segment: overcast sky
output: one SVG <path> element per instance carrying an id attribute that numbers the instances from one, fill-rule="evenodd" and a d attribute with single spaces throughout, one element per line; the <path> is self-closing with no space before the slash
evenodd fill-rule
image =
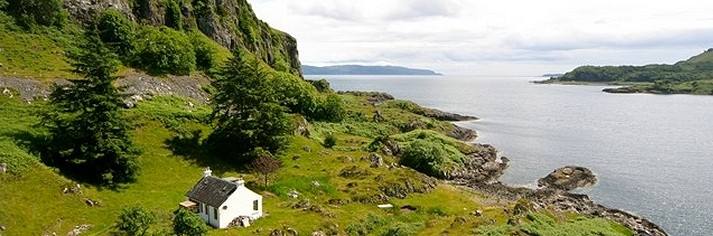
<path id="1" fill-rule="evenodd" d="M 687 58 L 713 46 L 713 1 L 689 0 L 664 1 L 642 0 L 540 0 L 536 1 L 518 0 L 300 0 L 250 0 L 259 18 L 297 38 L 301 62 L 312 65 L 355 64 L 400 65 L 432 69 L 449 74 L 505 75 L 538 75 L 543 73 L 564 72 L 582 64 L 601 65 L 671 63 Z"/>

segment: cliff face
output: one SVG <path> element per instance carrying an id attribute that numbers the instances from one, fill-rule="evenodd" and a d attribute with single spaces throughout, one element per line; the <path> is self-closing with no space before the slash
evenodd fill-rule
<path id="1" fill-rule="evenodd" d="M 113 8 L 118 10 L 134 21 L 157 26 L 168 25 L 176 18 L 171 16 L 171 11 L 180 11 L 180 20 L 177 24 L 185 29 L 196 28 L 217 42 L 229 49 L 244 47 L 277 70 L 290 72 L 301 76 L 301 72 L 296 40 L 288 34 L 272 28 L 266 23 L 258 19 L 247 0 L 92 0 L 65 0 L 64 4 L 71 17 L 82 23 L 88 23 L 99 13 L 104 9 Z"/>

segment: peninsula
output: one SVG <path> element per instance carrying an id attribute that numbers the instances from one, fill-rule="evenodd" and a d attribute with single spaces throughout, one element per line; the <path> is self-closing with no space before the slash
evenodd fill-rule
<path id="1" fill-rule="evenodd" d="M 315 66 L 303 65 L 302 70 L 305 75 L 414 75 L 433 76 L 442 75 L 442 74 L 426 69 L 417 69 L 398 66 L 375 66 L 353 65 L 340 65 L 319 67 Z"/>
<path id="2" fill-rule="evenodd" d="M 664 94 L 682 94 L 713 95 L 713 48 L 706 51 L 687 60 L 681 61 L 672 65 L 662 64 L 658 64 L 639 66 L 582 66 L 577 68 L 572 71 L 560 76 L 552 77 L 548 80 L 535 82 L 538 83 L 554 83 L 573 84 L 592 83 L 616 85 L 622 87 L 610 88 L 604 89 L 604 92 L 615 93 L 641 93 Z"/>

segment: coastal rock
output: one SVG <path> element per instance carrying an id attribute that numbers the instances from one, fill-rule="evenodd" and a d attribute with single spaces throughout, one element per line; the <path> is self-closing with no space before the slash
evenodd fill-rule
<path id="1" fill-rule="evenodd" d="M 567 191 L 582 187 L 586 187 L 591 186 L 595 184 L 597 180 L 596 176 L 588 169 L 583 167 L 573 166 L 566 166 L 555 170 L 551 173 L 545 177 L 538 180 L 538 186 L 547 188 L 551 188 L 563 190 Z"/>
<path id="2" fill-rule="evenodd" d="M 466 159 L 462 168 L 446 174 L 446 179 L 453 180 L 457 182 L 477 182 L 486 183 L 496 181 L 504 172 L 508 165 L 508 159 L 504 157 L 500 157 L 497 151 L 493 146 L 485 144 L 472 144 L 474 149 L 473 152 L 466 155 Z"/>
<path id="3" fill-rule="evenodd" d="M 623 94 L 634 93 L 638 93 L 642 91 L 630 86 L 626 86 L 624 87 L 609 88 L 605 88 L 601 91 L 608 93 L 619 93 Z"/>
<path id="4" fill-rule="evenodd" d="M 454 113 L 446 112 L 440 110 L 429 108 L 421 108 L 421 109 L 414 111 L 413 112 L 424 116 L 442 121 L 465 121 L 476 120 L 479 118 L 472 116 L 462 115 Z"/>
<path id="5" fill-rule="evenodd" d="M 594 202 L 586 195 L 570 193 L 562 190 L 549 188 L 537 189 L 532 189 L 521 187 L 513 187 L 507 186 L 499 182 L 490 183 L 470 182 L 468 186 L 478 191 L 502 198 L 506 200 L 515 201 L 522 199 L 527 199 L 531 203 L 534 210 L 546 209 L 564 212 L 573 212 L 594 217 L 602 217 L 619 223 L 634 231 L 635 235 L 650 236 L 666 236 L 668 235 L 661 227 L 646 219 L 636 215 L 621 210 L 609 208 Z"/>
<path id="6" fill-rule="evenodd" d="M 458 126 L 454 125 L 454 129 L 449 132 L 448 131 L 448 136 L 462 141 L 468 142 L 476 139 L 477 137 L 477 132 L 471 129 L 465 128 Z"/>

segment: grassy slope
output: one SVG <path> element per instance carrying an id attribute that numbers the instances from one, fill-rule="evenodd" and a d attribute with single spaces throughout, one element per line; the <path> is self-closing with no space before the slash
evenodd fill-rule
<path id="1" fill-rule="evenodd" d="M 34 78 L 40 80 L 44 80 L 58 78 L 71 78 L 76 77 L 71 71 L 71 67 L 66 60 L 65 51 L 69 45 L 75 38 L 72 33 L 66 33 L 75 31 L 68 26 L 65 33 L 55 29 L 43 28 L 34 29 L 35 32 L 29 32 L 19 29 L 11 23 L 13 19 L 1 13 L 0 14 L 0 65 L 0 76 L 9 76 L 25 78 Z"/>
<path id="2" fill-rule="evenodd" d="M 377 208 L 371 203 L 366 204 L 353 202 L 338 207 L 327 203 L 330 199 L 349 200 L 357 195 L 375 195 L 379 186 L 398 184 L 408 181 L 418 184 L 425 176 L 406 168 L 371 168 L 360 158 L 368 154 L 361 149 L 371 139 L 354 133 L 362 127 L 373 126 L 371 122 L 350 120 L 341 125 L 352 127 L 351 131 L 343 132 L 334 129 L 334 124 L 313 124 L 312 130 L 337 132 L 338 146 L 333 149 L 322 148 L 318 138 L 295 137 L 286 151 L 279 155 L 284 164 L 272 184 L 261 193 L 266 196 L 265 209 L 268 215 L 247 229 L 213 230 L 210 234 L 221 235 L 268 234 L 273 229 L 289 226 L 304 234 L 320 229 L 336 228 L 343 234 L 348 227 L 355 228 L 368 214 L 379 220 L 372 232 L 377 235 L 397 228 L 404 232 L 432 235 L 446 231 L 455 235 L 470 234 L 477 228 L 481 234 L 500 235 L 528 230 L 546 235 L 594 235 L 595 231 L 607 235 L 632 235 L 629 231 L 614 223 L 601 219 L 590 219 L 568 214 L 554 214 L 547 211 L 533 213 L 534 219 L 523 218 L 516 226 L 506 225 L 513 202 L 500 201 L 478 193 L 441 183 L 430 193 L 411 194 L 405 199 L 392 198 L 390 202 L 396 206 L 409 205 L 417 207 L 416 212 L 385 211 Z M 0 100 L 0 144 L 12 149 L 2 149 L 1 161 L 17 162 L 25 168 L 17 173 L 0 175 L 0 224 L 7 227 L 6 235 L 31 235 L 54 232 L 64 234 L 77 224 L 92 224 L 92 234 L 105 235 L 112 231 L 111 227 L 119 211 L 126 206 L 141 205 L 159 214 L 159 223 L 153 231 L 169 230 L 170 213 L 183 198 L 183 194 L 198 180 L 205 165 L 211 165 L 218 175 L 229 176 L 243 175 L 255 189 L 263 189 L 255 185 L 253 176 L 238 169 L 215 162 L 196 149 L 177 156 L 168 145 L 177 133 L 189 133 L 194 130 L 202 130 L 204 137 L 210 129 L 197 121 L 209 113 L 206 107 L 189 108 L 184 100 L 173 98 L 158 98 L 141 104 L 126 114 L 138 123 L 133 137 L 144 153 L 140 158 L 142 171 L 137 182 L 117 190 L 103 189 L 83 185 L 82 195 L 64 195 L 60 189 L 72 183 L 54 170 L 43 165 L 23 146 L 23 140 L 43 133 L 32 126 L 37 120 L 36 113 L 43 105 L 28 105 L 3 96 Z M 373 110 L 362 97 L 345 96 L 351 112 Z M 343 169 L 352 166 L 368 171 L 365 176 L 354 178 L 339 177 L 338 173 Z M 426 119 L 417 115 L 391 108 L 381 109 L 386 118 L 406 117 Z M 299 200 L 306 200 L 318 208 L 319 212 L 292 208 Z M 89 207 L 84 204 L 85 197 L 101 201 L 101 207 Z M 286 192 L 292 189 L 299 191 L 303 196 L 298 200 L 287 197 Z M 484 217 L 476 217 L 468 214 L 476 209 L 484 210 Z M 393 130 L 390 124 L 383 124 L 384 129 Z M 393 157 L 385 157 L 387 163 L 395 161 Z M 349 188 L 347 184 L 354 182 L 358 186 Z M 317 180 L 319 187 L 312 185 Z"/>

